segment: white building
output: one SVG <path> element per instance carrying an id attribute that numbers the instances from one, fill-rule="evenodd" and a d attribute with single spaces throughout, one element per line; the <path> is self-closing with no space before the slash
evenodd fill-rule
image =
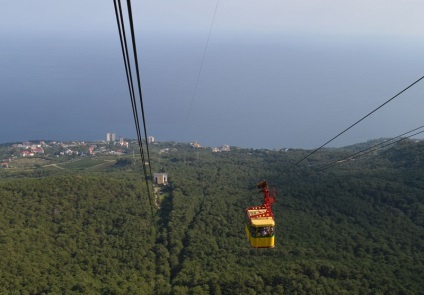
<path id="1" fill-rule="evenodd" d="M 212 152 L 229 152 L 231 150 L 229 145 L 223 145 L 223 146 L 215 148 L 212 149 Z"/>
<path id="2" fill-rule="evenodd" d="M 114 133 L 107 133 L 106 136 L 106 142 L 112 142 L 116 141 L 116 134 Z"/>
<path id="3" fill-rule="evenodd" d="M 154 183 L 157 184 L 162 184 L 166 185 L 168 183 L 167 180 L 167 173 L 154 173 Z"/>
<path id="4" fill-rule="evenodd" d="M 155 142 L 155 138 L 152 136 L 148 136 L 147 141 L 148 143 L 152 143 Z"/>

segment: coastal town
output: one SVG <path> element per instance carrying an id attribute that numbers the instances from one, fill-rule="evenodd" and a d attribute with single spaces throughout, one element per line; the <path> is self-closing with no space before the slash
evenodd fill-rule
<path id="1" fill-rule="evenodd" d="M 105 140 L 91 141 L 58 141 L 36 140 L 17 143 L 4 144 L 0 145 L 0 168 L 11 168 L 15 166 L 13 163 L 20 160 L 31 159 L 48 160 L 55 160 L 60 161 L 73 160 L 81 158 L 96 158 L 102 156 L 116 156 L 135 155 L 139 149 L 137 140 L 126 139 L 121 136 L 117 139 L 115 133 L 106 133 Z M 165 142 L 165 143 L 156 142 L 153 136 L 147 137 L 147 143 L 158 148 L 158 154 L 169 153 L 177 150 L 174 143 Z M 212 148 L 202 146 L 199 142 L 195 141 L 186 145 L 194 150 L 199 149 L 208 150 L 214 153 L 223 152 L 228 152 L 232 149 L 227 145 Z"/>

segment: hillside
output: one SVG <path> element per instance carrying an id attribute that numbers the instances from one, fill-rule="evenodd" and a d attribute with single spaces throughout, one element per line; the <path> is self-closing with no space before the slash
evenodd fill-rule
<path id="1" fill-rule="evenodd" d="M 424 288 L 424 171 L 424 144 L 405 141 L 391 148 L 321 171 L 316 168 L 346 156 L 346 149 L 325 150 L 287 171 L 288 167 L 309 152 L 302 150 L 275 151 L 232 148 L 229 152 L 213 153 L 208 149 L 195 149 L 185 144 L 164 143 L 152 146 L 152 171 L 167 171 L 171 186 L 161 188 L 160 207 L 152 218 L 140 167 L 124 157 L 97 158 L 95 162 L 85 160 L 78 165 L 63 163 L 60 169 L 41 165 L 23 170 L 0 170 L 1 233 L 0 240 L 0 293 L 33 294 L 88 294 L 300 294 L 304 293 L 327 294 L 419 294 Z M 254 185 L 263 178 L 278 191 L 274 212 L 276 219 L 276 248 L 269 250 L 250 249 L 243 228 L 243 208 L 261 203 L 262 199 Z"/>

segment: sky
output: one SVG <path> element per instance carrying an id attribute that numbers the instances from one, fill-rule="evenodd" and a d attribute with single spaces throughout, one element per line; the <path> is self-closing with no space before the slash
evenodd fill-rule
<path id="1" fill-rule="evenodd" d="M 208 1 L 204 0 L 158 1 L 132 1 L 147 130 L 157 141 L 198 142 L 205 146 L 229 145 L 250 148 L 317 148 L 424 75 L 424 1 L 340 0 L 294 1 L 274 0 L 260 1 L 246 0 Z M 0 1 L 0 143 L 15 142 L 39 139 L 54 140 L 103 140 L 108 131 L 127 138 L 137 138 L 135 130 L 112 0 L 34 1 L 26 0 Z M 423 80 L 368 118 L 335 140 L 328 146 L 343 146 L 383 137 L 394 137 L 423 125 Z"/>

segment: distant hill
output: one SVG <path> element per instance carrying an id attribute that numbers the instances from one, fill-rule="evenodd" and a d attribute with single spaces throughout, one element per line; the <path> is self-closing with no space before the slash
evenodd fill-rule
<path id="1" fill-rule="evenodd" d="M 424 168 L 424 141 L 420 141 L 416 142 L 411 140 L 405 140 L 396 144 L 393 148 L 386 150 L 383 154 L 383 156 L 388 158 L 396 167 L 419 169 Z"/>
<path id="2" fill-rule="evenodd" d="M 390 140 L 390 138 L 379 138 L 381 139 L 376 139 L 365 141 L 367 142 L 359 143 L 342 147 L 342 149 L 349 150 L 353 152 L 356 152 L 371 148 L 371 147 L 382 144 L 382 143 Z"/>

